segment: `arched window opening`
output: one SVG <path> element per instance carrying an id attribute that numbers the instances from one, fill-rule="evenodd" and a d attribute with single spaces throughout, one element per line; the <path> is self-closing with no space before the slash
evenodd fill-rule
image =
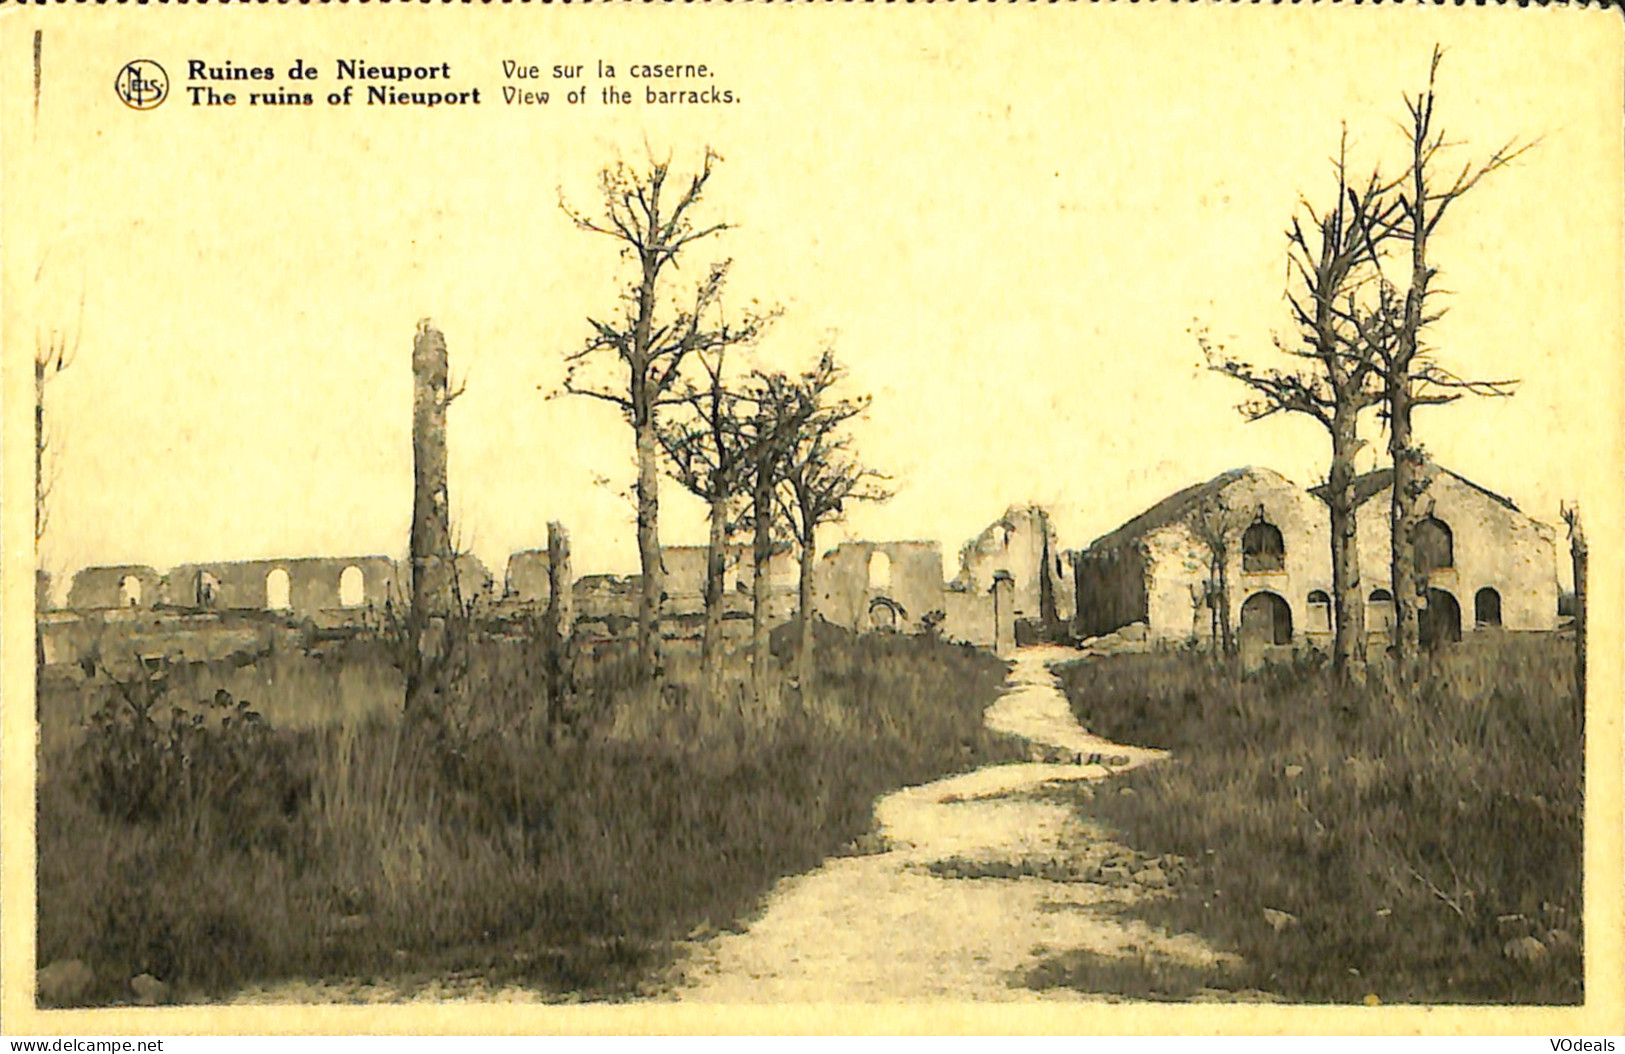
<path id="1" fill-rule="evenodd" d="M 291 588 L 288 572 L 282 568 L 276 568 L 267 573 L 266 582 L 267 608 L 271 610 L 288 610 L 291 606 L 290 598 Z"/>
<path id="2" fill-rule="evenodd" d="M 1447 643 L 1460 642 L 1462 633 L 1460 607 L 1454 596 L 1447 591 L 1431 588 L 1425 592 L 1425 604 L 1418 613 L 1418 634 L 1420 642 L 1424 647 L 1437 647 Z"/>
<path id="3" fill-rule="evenodd" d="M 867 571 L 869 588 L 877 590 L 887 590 L 891 589 L 892 563 L 889 555 L 882 551 L 876 550 L 870 555 Z"/>
<path id="4" fill-rule="evenodd" d="M 1284 541 L 1280 530 L 1274 525 L 1261 519 L 1247 528 L 1242 537 L 1243 570 L 1247 572 L 1278 571 L 1284 569 Z"/>
<path id="5" fill-rule="evenodd" d="M 1493 628 L 1500 627 L 1502 623 L 1501 606 L 1501 598 L 1497 590 L 1491 587 L 1484 587 L 1477 591 L 1474 604 L 1476 628 Z"/>
<path id="6" fill-rule="evenodd" d="M 1278 595 L 1270 592 L 1258 592 L 1247 598 L 1241 608 L 1241 635 L 1243 640 L 1255 643 L 1281 645 L 1290 644 L 1292 640 L 1292 620 L 1290 608 L 1286 601 Z"/>
<path id="7" fill-rule="evenodd" d="M 1435 570 L 1452 568 L 1454 564 L 1453 557 L 1453 533 L 1446 523 L 1431 516 L 1418 523 L 1415 534 L 1415 554 L 1418 571 L 1424 577 Z"/>
<path id="8" fill-rule="evenodd" d="M 1367 624 L 1368 630 L 1390 630 L 1394 622 L 1394 605 L 1391 593 L 1385 589 L 1379 588 L 1372 591 L 1368 600 Z"/>
<path id="9" fill-rule="evenodd" d="M 141 582 L 138 577 L 134 575 L 126 575 L 121 578 L 119 585 L 119 607 L 126 607 L 140 606 L 142 590 Z"/>
<path id="10" fill-rule="evenodd" d="M 342 570 L 339 582 L 339 595 L 340 605 L 345 608 L 358 607 L 365 601 L 365 580 L 363 570 L 354 564 Z"/>
<path id="11" fill-rule="evenodd" d="M 1315 590 L 1308 594 L 1309 632 L 1330 633 L 1332 628 L 1332 608 L 1331 599 L 1325 591 Z"/>

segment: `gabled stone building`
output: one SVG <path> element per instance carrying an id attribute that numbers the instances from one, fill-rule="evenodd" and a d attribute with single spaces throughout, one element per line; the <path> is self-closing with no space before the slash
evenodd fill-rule
<path id="1" fill-rule="evenodd" d="M 1228 596 L 1230 621 L 1244 649 L 1326 644 L 1332 629 L 1329 512 L 1316 491 L 1303 490 L 1270 469 L 1243 467 L 1181 490 L 1074 555 L 1077 637 L 1094 637 L 1142 622 L 1151 640 L 1211 642 L 1219 623 L 1215 607 L 1221 594 Z M 1513 502 L 1447 470 L 1429 464 L 1417 545 L 1429 585 L 1420 622 L 1425 641 L 1451 641 L 1473 631 L 1555 629 L 1557 614 L 1555 531 L 1525 516 Z M 1391 472 L 1383 469 L 1356 480 L 1356 522 L 1367 626 L 1375 641 L 1384 640 L 1394 617 L 1389 581 L 1388 503 Z M 1217 537 L 1228 551 L 1222 569 L 1214 565 L 1209 539 Z"/>
<path id="2" fill-rule="evenodd" d="M 1478 630 L 1555 630 L 1558 616 L 1557 540 L 1555 528 L 1527 517 L 1513 501 L 1431 462 L 1423 468 L 1426 485 L 1418 501 L 1417 555 L 1424 572 L 1427 590 L 1419 619 L 1423 639 L 1457 640 Z M 1392 598 L 1389 592 L 1391 469 L 1382 469 L 1357 478 L 1355 485 L 1357 538 L 1363 580 L 1368 584 L 1368 627 L 1384 631 L 1392 624 Z"/>
<path id="3" fill-rule="evenodd" d="M 1329 538 L 1324 505 L 1273 470 L 1243 467 L 1177 492 L 1074 555 L 1077 614 L 1072 626 L 1077 637 L 1096 637 L 1141 622 L 1153 640 L 1212 640 L 1219 617 L 1215 607 L 1222 591 L 1228 598 L 1230 624 L 1272 645 L 1289 644 L 1302 633 L 1329 633 Z M 1223 567 L 1214 566 L 1207 537 L 1223 536 L 1228 553 Z"/>

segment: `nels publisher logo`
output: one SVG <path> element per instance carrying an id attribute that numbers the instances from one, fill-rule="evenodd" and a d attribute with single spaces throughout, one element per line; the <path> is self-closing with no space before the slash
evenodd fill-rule
<path id="1" fill-rule="evenodd" d="M 156 108 L 169 96 L 169 83 L 166 71 L 155 60 L 137 59 L 126 63 L 120 70 L 115 80 L 115 91 L 121 101 L 133 109 L 148 110 Z"/>

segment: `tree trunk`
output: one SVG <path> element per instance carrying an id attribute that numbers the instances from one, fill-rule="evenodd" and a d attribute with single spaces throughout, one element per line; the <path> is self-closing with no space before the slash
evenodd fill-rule
<path id="1" fill-rule="evenodd" d="M 442 686 L 436 684 L 439 652 L 444 648 L 444 621 L 452 603 L 452 550 L 450 536 L 445 419 L 449 357 L 443 335 L 426 320 L 419 323 L 413 349 L 414 397 L 413 440 L 414 472 L 414 499 L 410 538 L 411 592 L 408 627 L 412 651 L 408 669 L 406 708 L 409 716 L 422 716 L 428 699 L 438 694 Z"/>
<path id="2" fill-rule="evenodd" d="M 44 430 L 44 398 L 46 371 L 46 362 L 36 355 L 35 364 L 35 388 L 36 400 L 34 417 L 35 493 L 34 514 L 35 568 L 41 564 L 39 547 L 44 531 L 45 484 L 43 476 Z M 39 631 L 39 623 L 36 618 L 35 647 L 36 671 L 42 670 L 45 664 L 43 639 Z M 36 588 L 35 609 L 37 613 L 42 607 L 38 594 L 39 588 L 38 574 L 36 572 Z M 36 31 L 36 50 L 40 38 Z"/>
<path id="3" fill-rule="evenodd" d="M 1419 645 L 1418 624 L 1418 599 L 1422 585 L 1416 563 L 1414 545 L 1420 457 L 1411 442 L 1409 377 L 1389 387 L 1390 454 L 1393 466 L 1390 518 L 1391 557 L 1390 566 L 1394 614 L 1391 641 L 1396 676 L 1403 682 L 1413 681 Z"/>
<path id="4" fill-rule="evenodd" d="M 46 493 L 43 472 L 43 456 L 45 449 L 44 426 L 44 405 L 47 362 L 36 356 L 34 368 L 36 402 L 34 413 L 34 470 L 35 489 L 34 534 L 36 545 L 42 538 L 44 530 Z M 36 565 L 38 556 L 36 548 Z"/>
<path id="5" fill-rule="evenodd" d="M 658 467 L 656 453 L 657 440 L 652 409 L 646 396 L 639 401 L 646 403 L 637 417 L 636 444 L 638 463 L 637 501 L 637 536 L 640 560 L 641 588 L 637 642 L 641 666 L 645 676 L 655 678 L 661 676 L 661 632 L 660 621 L 663 587 L 663 580 L 658 532 Z"/>
<path id="6" fill-rule="evenodd" d="M 1574 624 L 1576 655 L 1576 687 L 1574 706 L 1577 727 L 1583 731 L 1585 722 L 1587 673 L 1586 649 L 1587 635 L 1587 598 L 1588 548 L 1577 509 L 1572 514 L 1570 536 L 1572 565 L 1574 581 Z"/>
<path id="7" fill-rule="evenodd" d="M 1365 604 L 1359 566 L 1354 481 L 1355 477 L 1354 454 L 1358 447 L 1355 412 L 1340 406 L 1334 414 L 1332 433 L 1332 459 L 1327 487 L 1330 514 L 1333 593 L 1333 670 L 1340 678 L 1363 683 L 1366 652 Z"/>
<path id="8" fill-rule="evenodd" d="M 643 676 L 654 678 L 662 676 L 660 619 L 663 589 L 658 532 L 658 476 L 655 401 L 659 393 L 650 390 L 650 361 L 656 288 L 662 248 L 643 248 L 640 254 L 642 273 L 638 296 L 638 309 L 633 335 L 633 347 L 629 362 L 631 376 L 630 393 L 638 464 L 637 497 L 637 535 L 640 559 L 641 588 L 637 643 Z"/>
<path id="9" fill-rule="evenodd" d="M 548 526 L 548 571 L 549 593 L 544 626 L 548 684 L 547 719 L 546 735 L 549 743 L 554 742 L 564 718 L 565 701 L 574 690 L 574 668 L 572 647 L 569 640 L 572 630 L 570 555 L 568 534 L 560 523 L 552 522 Z"/>
<path id="10" fill-rule="evenodd" d="M 753 497 L 753 515 L 755 523 L 753 551 L 752 659 L 752 681 L 754 697 L 759 704 L 766 699 L 770 661 L 769 616 L 770 592 L 769 574 L 772 551 L 772 506 L 773 500 L 771 464 L 764 460 L 758 462 Z"/>
<path id="11" fill-rule="evenodd" d="M 811 663 L 814 644 L 813 635 L 814 574 L 816 557 L 815 526 L 808 526 L 801 540 L 798 607 L 797 616 L 797 650 L 798 678 L 803 699 L 807 698 L 811 682 Z"/>
<path id="12" fill-rule="evenodd" d="M 1397 347 L 1385 375 L 1388 420 L 1390 432 L 1389 447 L 1393 473 L 1390 514 L 1391 582 L 1394 609 L 1392 648 L 1396 675 L 1402 684 L 1414 681 L 1419 643 L 1417 604 L 1421 585 L 1415 559 L 1414 542 L 1420 454 L 1412 445 L 1412 386 L 1410 371 L 1419 348 L 1424 306 L 1431 274 L 1427 262 L 1428 196 L 1421 144 L 1425 141 L 1425 133 L 1413 140 L 1412 201 L 1410 208 L 1411 283 L 1407 291 Z"/>
<path id="13" fill-rule="evenodd" d="M 720 685 L 722 638 L 725 597 L 724 592 L 727 501 L 716 486 L 710 500 L 709 521 L 709 536 L 705 590 L 705 617 L 702 642 L 702 675 L 708 694 L 714 696 Z"/>
<path id="14" fill-rule="evenodd" d="M 1210 648 L 1215 655 L 1221 654 L 1222 642 L 1220 632 L 1218 598 L 1219 594 L 1217 564 L 1210 563 L 1205 601 L 1209 609 L 1210 633 Z"/>

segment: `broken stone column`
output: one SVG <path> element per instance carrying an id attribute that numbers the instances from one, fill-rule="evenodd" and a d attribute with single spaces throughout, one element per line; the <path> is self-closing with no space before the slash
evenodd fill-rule
<path id="1" fill-rule="evenodd" d="M 444 616 L 452 607 L 454 567 L 450 534 L 445 421 L 448 389 L 448 356 L 444 335 L 426 318 L 418 323 L 412 358 L 414 381 L 413 448 L 414 460 L 414 499 L 410 541 L 412 584 L 412 614 L 421 624 L 428 618 Z"/>

